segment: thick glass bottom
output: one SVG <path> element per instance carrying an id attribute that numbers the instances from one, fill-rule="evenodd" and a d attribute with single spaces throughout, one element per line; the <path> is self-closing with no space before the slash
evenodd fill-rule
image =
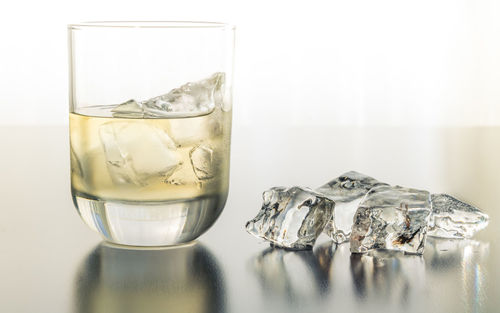
<path id="1" fill-rule="evenodd" d="M 189 199 L 184 199 L 172 201 L 154 202 L 116 201 L 117 200 L 96 199 L 79 193 L 73 190 L 73 201 L 83 220 L 94 230 L 100 234 L 105 240 L 116 244 L 138 246 L 164 246 L 182 244 L 194 240 L 210 228 L 216 220 L 224 207 L 227 195 L 212 195 Z"/>

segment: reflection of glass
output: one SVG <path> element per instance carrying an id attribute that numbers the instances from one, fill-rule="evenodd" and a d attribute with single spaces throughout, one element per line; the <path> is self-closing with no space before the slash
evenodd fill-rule
<path id="1" fill-rule="evenodd" d="M 143 250 L 131 250 L 105 244 L 99 244 L 87 257 L 78 272 L 75 281 L 75 305 L 78 312 L 108 313 L 137 312 L 145 313 L 152 312 L 187 312 L 191 313 L 202 312 L 225 312 L 225 289 L 222 274 L 215 258 L 202 246 L 198 244 L 167 249 Z"/>
<path id="2" fill-rule="evenodd" d="M 265 250 L 254 259 L 254 270 L 267 297 L 272 296 L 279 300 L 285 297 L 288 303 L 293 304 L 299 302 L 312 302 L 325 295 L 329 288 L 328 277 L 328 273 L 333 255 L 332 246 L 321 247 L 313 252 L 309 250 L 303 251 L 292 251 L 276 248 L 269 248 Z M 270 290 L 270 294 L 266 293 Z"/>
<path id="3" fill-rule="evenodd" d="M 144 246 L 168 245 L 189 242 L 202 234 L 215 222 L 226 202 L 229 181 L 229 155 L 231 124 L 231 92 L 233 39 L 234 27 L 225 24 L 200 22 L 102 22 L 73 25 L 69 27 L 71 56 L 70 119 L 71 162 L 71 184 L 74 203 L 85 222 L 109 241 L 121 244 Z"/>

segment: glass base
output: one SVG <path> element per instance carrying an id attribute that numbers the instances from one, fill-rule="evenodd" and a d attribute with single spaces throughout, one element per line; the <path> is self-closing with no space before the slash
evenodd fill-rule
<path id="1" fill-rule="evenodd" d="M 209 229 L 219 216 L 225 204 L 226 196 L 217 195 L 173 201 L 157 202 L 144 202 L 101 200 L 95 199 L 73 192 L 73 201 L 83 220 L 88 224 L 90 228 L 101 234 L 105 240 L 116 244 L 135 246 L 163 246 L 183 244 L 192 241 Z"/>

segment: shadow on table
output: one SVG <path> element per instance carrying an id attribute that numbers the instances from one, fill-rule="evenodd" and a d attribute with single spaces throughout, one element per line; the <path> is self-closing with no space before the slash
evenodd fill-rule
<path id="1" fill-rule="evenodd" d="M 101 243 L 88 255 L 76 274 L 74 302 L 75 312 L 104 312 L 108 313 L 119 312 L 139 312 L 143 313 L 154 312 L 226 312 L 225 286 L 221 270 L 215 257 L 200 243 L 175 248 L 155 249 L 130 249 Z"/>
<path id="2" fill-rule="evenodd" d="M 441 302 L 452 307 L 454 303 L 444 303 L 456 299 L 440 300 L 437 292 L 429 296 L 438 285 L 447 287 L 447 292 L 460 296 L 471 297 L 468 301 L 473 304 L 477 302 L 473 295 L 464 295 L 462 290 L 467 290 L 468 281 L 477 281 L 477 269 L 488 253 L 488 244 L 472 240 L 455 240 L 428 238 L 426 249 L 423 256 L 402 254 L 397 252 L 383 251 L 366 254 L 350 254 L 349 244 L 336 245 L 328 242 L 317 247 L 312 251 L 289 251 L 277 248 L 268 248 L 253 259 L 253 271 L 259 282 L 265 298 L 290 304 L 291 308 L 310 304 L 319 305 L 317 300 L 326 301 L 333 299 L 338 307 L 364 306 L 387 307 L 389 311 L 397 311 L 403 308 L 424 303 L 431 297 L 434 302 Z"/>

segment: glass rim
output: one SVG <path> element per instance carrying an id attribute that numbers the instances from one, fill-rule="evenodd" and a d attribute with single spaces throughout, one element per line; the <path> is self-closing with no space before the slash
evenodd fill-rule
<path id="1" fill-rule="evenodd" d="M 85 22 L 70 24 L 67 25 L 68 29 L 97 28 L 153 28 L 157 29 L 180 28 L 193 28 L 197 29 L 204 28 L 210 28 L 227 29 L 234 30 L 236 26 L 226 23 L 219 22 L 197 21 L 88 21 L 90 22 Z"/>

